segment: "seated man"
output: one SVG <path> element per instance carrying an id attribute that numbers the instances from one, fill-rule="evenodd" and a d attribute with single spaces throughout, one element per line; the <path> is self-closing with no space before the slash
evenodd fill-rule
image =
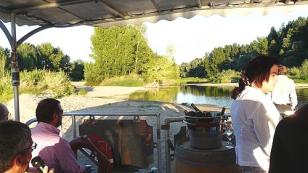
<path id="1" fill-rule="evenodd" d="M 0 103 L 0 121 L 4 120 L 8 120 L 8 118 L 9 112 L 7 108 L 4 104 Z"/>
<path id="2" fill-rule="evenodd" d="M 31 138 L 31 134 L 30 130 L 28 126 L 20 122 L 14 121 L 4 121 L 0 123 L 0 173 L 24 173 L 27 169 L 32 156 L 31 153 L 35 146 Z M 44 168 L 44 173 L 48 173 L 47 172 L 48 167 Z"/>
<path id="3" fill-rule="evenodd" d="M 306 105 L 297 110 L 294 115 L 287 117 L 280 121 L 276 129 L 272 146 L 270 158 L 270 166 L 269 173 L 304 173 L 308 172 L 308 164 L 307 166 L 308 160 L 308 140 L 307 136 L 308 130 L 308 103 Z"/>
<path id="4" fill-rule="evenodd" d="M 33 141 L 37 144 L 37 149 L 33 151 L 33 156 L 40 156 L 45 162 L 48 167 L 53 168 L 55 173 L 77 173 L 84 172 L 84 168 L 79 165 L 71 148 L 69 144 L 66 140 L 59 136 L 60 130 L 56 128 L 59 127 L 62 123 L 63 110 L 62 109 L 59 101 L 51 98 L 47 98 L 39 102 L 36 111 L 36 116 L 38 123 L 35 127 L 31 129 L 32 137 Z"/>

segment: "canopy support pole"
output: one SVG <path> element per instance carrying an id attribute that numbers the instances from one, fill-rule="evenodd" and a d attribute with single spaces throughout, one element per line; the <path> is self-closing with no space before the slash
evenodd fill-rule
<path id="1" fill-rule="evenodd" d="M 39 27 L 31 31 L 25 35 L 17 41 L 17 47 L 21 44 L 27 39 L 33 35 L 45 29 L 47 29 L 53 27 L 53 25 L 45 25 L 40 27 Z"/>
<path id="2" fill-rule="evenodd" d="M 10 33 L 2 21 L 1 19 L 0 21 L 0 27 L 7 38 L 9 42 L 11 47 L 12 47 L 13 43 L 12 37 L 11 37 Z"/>
<path id="3" fill-rule="evenodd" d="M 14 103 L 15 119 L 16 121 L 20 121 L 19 101 L 19 87 L 20 81 L 19 72 L 17 52 L 16 30 L 16 15 L 15 13 L 11 13 L 11 35 L 13 45 L 12 43 L 11 47 L 11 65 L 12 83 L 14 95 Z"/>
<path id="4" fill-rule="evenodd" d="M 18 46 L 28 38 L 33 35 L 43 30 L 54 26 L 52 25 L 47 25 L 39 27 L 31 31 L 25 35 L 20 39 L 19 39 L 17 43 L 16 36 L 16 13 L 12 12 L 10 17 L 11 27 L 11 34 L 8 30 L 2 21 L 1 19 L 0 22 L 0 27 L 2 31 L 3 31 L 9 42 L 11 47 L 11 66 L 12 82 L 14 97 L 14 105 L 15 119 L 16 121 L 20 121 L 19 96 L 19 91 L 20 79 L 18 62 L 17 51 Z"/>

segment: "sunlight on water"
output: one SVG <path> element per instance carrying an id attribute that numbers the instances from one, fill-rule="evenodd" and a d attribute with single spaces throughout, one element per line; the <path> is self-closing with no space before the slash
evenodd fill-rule
<path id="1" fill-rule="evenodd" d="M 230 108 L 232 101 L 230 97 L 233 87 L 212 87 L 206 86 L 188 85 L 190 86 L 165 87 L 157 89 L 153 89 L 145 92 L 137 92 L 130 95 L 130 99 L 134 100 L 157 101 L 169 102 L 182 103 L 186 103 L 191 104 L 189 103 L 200 104 L 210 104 L 222 107 Z M 297 89 L 298 99 L 299 105 L 301 105 L 308 102 L 308 88 L 304 89 Z"/>

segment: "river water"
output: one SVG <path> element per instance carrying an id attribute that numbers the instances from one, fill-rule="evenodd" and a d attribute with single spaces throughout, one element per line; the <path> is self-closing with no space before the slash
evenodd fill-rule
<path id="1" fill-rule="evenodd" d="M 230 108 L 232 101 L 230 97 L 233 87 L 214 87 L 210 86 L 188 85 L 182 85 L 184 86 L 168 87 L 162 87 L 157 89 L 153 89 L 146 91 L 140 92 L 136 92 L 130 95 L 130 99 L 137 100 L 154 101 L 158 101 L 178 103 L 186 103 L 191 104 L 189 103 L 200 104 L 210 104 L 222 107 Z M 303 104 L 308 103 L 308 87 L 303 89 L 296 89 L 297 93 L 299 105 Z"/>

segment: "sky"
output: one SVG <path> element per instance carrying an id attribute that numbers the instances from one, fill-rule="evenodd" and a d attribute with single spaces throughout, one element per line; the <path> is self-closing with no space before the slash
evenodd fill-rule
<path id="1" fill-rule="evenodd" d="M 146 27 L 146 31 L 145 35 L 152 50 L 161 55 L 165 55 L 168 47 L 172 47 L 174 51 L 173 56 L 177 64 L 181 64 L 183 62 L 188 62 L 196 58 L 201 58 L 206 52 L 210 52 L 213 48 L 235 43 L 246 44 L 260 37 L 267 36 L 272 26 L 278 29 L 281 27 L 282 23 L 286 23 L 299 17 L 299 16 L 308 17 L 308 14 L 306 10 L 297 10 L 297 11 L 290 13 L 273 12 L 266 15 L 257 12 L 246 16 L 236 16 L 236 15 L 224 17 L 215 15 L 209 17 L 197 16 L 190 19 L 180 18 L 173 21 L 167 21 L 163 20 L 156 23 L 143 23 Z M 90 56 L 91 52 L 91 42 L 90 38 L 93 33 L 93 27 L 87 26 L 77 26 L 79 27 L 61 28 L 53 28 L 44 30 L 32 36 L 25 41 L 32 44 L 37 45 L 42 43 L 49 42 L 55 47 L 60 47 L 64 53 L 70 56 L 72 60 L 80 59 L 86 61 L 91 60 Z M 21 38 L 22 36 L 37 27 L 22 26 L 24 27 L 17 27 L 17 38 Z M 9 48 L 9 44 L 5 36 L 1 30 L 0 33 L 0 46 L 3 47 Z M 10 29 L 9 24 L 5 25 Z"/>

